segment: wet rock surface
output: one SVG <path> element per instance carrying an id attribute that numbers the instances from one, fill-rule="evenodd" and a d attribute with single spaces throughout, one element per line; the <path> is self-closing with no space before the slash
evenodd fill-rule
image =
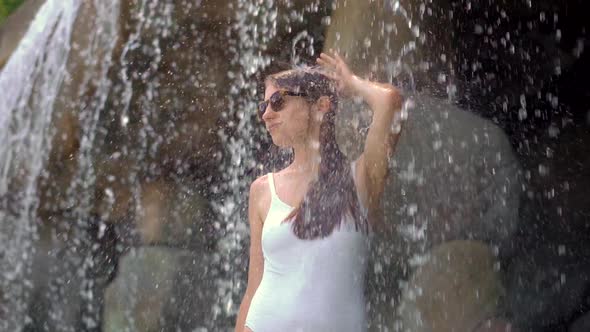
<path id="1" fill-rule="evenodd" d="M 139 247 L 132 250 L 120 260 L 117 276 L 106 290 L 105 295 L 104 331 L 112 332 L 128 330 L 141 331 L 193 331 L 208 327 L 213 316 L 211 304 L 215 295 L 214 283 L 208 272 L 211 262 L 201 253 L 163 247 Z"/>
<path id="2" fill-rule="evenodd" d="M 504 292 L 500 277 L 498 262 L 491 248 L 481 242 L 471 241 L 450 241 L 434 248 L 428 253 L 425 261 L 413 272 L 403 293 L 398 309 L 399 322 L 402 331 L 472 331 L 482 322 L 498 313 Z"/>

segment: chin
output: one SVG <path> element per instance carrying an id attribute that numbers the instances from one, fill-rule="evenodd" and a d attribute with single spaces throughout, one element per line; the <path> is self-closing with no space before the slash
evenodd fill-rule
<path id="1" fill-rule="evenodd" d="M 278 147 L 282 149 L 291 148 L 291 144 L 287 144 L 287 143 L 283 141 L 279 141 L 273 140 L 273 143 Z"/>
<path id="2" fill-rule="evenodd" d="M 292 146 L 292 144 L 283 138 L 279 137 L 274 137 L 272 136 L 271 135 L 273 144 L 282 149 L 291 148 Z"/>

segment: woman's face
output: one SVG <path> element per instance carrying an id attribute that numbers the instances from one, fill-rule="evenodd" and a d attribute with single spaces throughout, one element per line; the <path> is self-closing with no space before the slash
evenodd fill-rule
<path id="1" fill-rule="evenodd" d="M 264 123 L 272 138 L 274 144 L 284 148 L 303 143 L 308 139 L 310 124 L 310 106 L 303 97 L 291 96 L 284 96 L 284 103 L 282 107 L 279 111 L 273 109 L 271 105 L 269 104 L 262 117 Z M 267 83 L 265 90 L 264 100 L 268 100 L 273 93 L 277 92 L 280 89 L 272 83 Z"/>

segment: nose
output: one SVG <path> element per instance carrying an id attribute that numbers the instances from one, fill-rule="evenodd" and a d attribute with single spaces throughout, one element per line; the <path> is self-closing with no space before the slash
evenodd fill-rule
<path id="1" fill-rule="evenodd" d="M 271 118 L 274 116 L 276 112 L 273 111 L 271 107 L 270 103 L 269 103 L 264 111 L 262 115 L 262 119 L 266 122 L 269 117 Z"/>

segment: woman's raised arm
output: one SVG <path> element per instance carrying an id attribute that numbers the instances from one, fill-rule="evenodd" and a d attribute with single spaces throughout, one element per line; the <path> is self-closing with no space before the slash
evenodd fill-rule
<path id="1" fill-rule="evenodd" d="M 385 181 L 388 174 L 388 159 L 394 151 L 400 132 L 392 132 L 393 122 L 397 120 L 401 121 L 402 96 L 399 90 L 390 84 L 377 83 L 360 78 L 353 74 L 343 59 L 337 53 L 333 56 L 322 53 L 318 59 L 318 63 L 328 70 L 328 74 L 336 81 L 342 94 L 350 96 L 357 96 L 363 98 L 373 112 L 372 122 L 369 128 L 363 152 L 357 161 L 358 188 L 360 195 L 367 199 L 367 206 L 371 209 L 377 209 L 384 189 Z"/>

